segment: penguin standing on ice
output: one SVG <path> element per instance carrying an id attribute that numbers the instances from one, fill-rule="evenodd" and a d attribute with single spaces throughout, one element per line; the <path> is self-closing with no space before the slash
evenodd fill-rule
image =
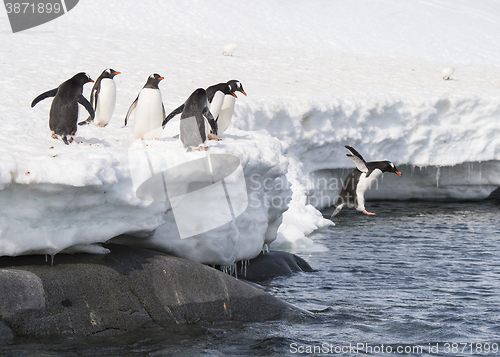
<path id="1" fill-rule="evenodd" d="M 59 85 L 59 87 L 43 93 L 36 97 L 31 104 L 32 108 L 40 101 L 49 97 L 54 97 L 49 114 L 49 128 L 51 129 L 53 138 L 57 139 L 59 134 L 62 138 L 63 142 L 67 145 L 73 141 L 73 136 L 77 132 L 78 110 L 78 102 L 86 108 L 92 119 L 95 115 L 94 111 L 88 100 L 82 95 L 83 89 L 83 85 L 89 82 L 94 82 L 87 73 L 81 72 Z M 67 136 L 70 136 L 69 141 Z"/>
<path id="2" fill-rule="evenodd" d="M 378 178 L 383 172 L 392 172 L 401 177 L 401 173 L 391 161 L 380 161 L 366 162 L 360 154 L 353 148 L 349 145 L 345 146 L 350 153 L 346 155 L 351 158 L 356 165 L 357 168 L 349 173 L 345 180 L 340 194 L 337 201 L 337 206 L 331 217 L 333 217 L 338 214 L 344 205 L 353 206 L 358 210 L 368 215 L 375 215 L 375 213 L 368 212 L 365 208 L 364 203 L 364 194 Z"/>
<path id="3" fill-rule="evenodd" d="M 113 77 L 121 73 L 109 68 L 102 72 L 95 82 L 91 91 L 90 100 L 95 112 L 95 118 L 93 119 L 90 117 L 85 121 L 78 123 L 80 125 L 85 125 L 91 123 L 92 121 L 99 127 L 105 127 L 110 121 L 114 111 L 116 102 L 116 86 Z"/>
<path id="4" fill-rule="evenodd" d="M 237 90 L 247 96 L 240 82 L 236 80 L 231 80 L 226 83 L 221 83 L 207 88 L 207 95 L 210 106 L 210 110 L 218 125 L 218 135 L 216 135 L 212 132 L 215 137 L 220 138 L 229 126 L 234 111 L 236 94 L 235 93 Z M 229 91 L 227 91 L 227 87 L 225 85 L 229 86 Z"/>
<path id="5" fill-rule="evenodd" d="M 165 78 L 155 73 L 150 75 L 145 85 L 129 108 L 125 118 L 125 126 L 126 126 L 130 115 L 135 108 L 134 134 L 135 138 L 140 138 L 145 140 L 156 139 L 160 138 L 162 131 L 162 123 L 165 117 L 165 111 L 162 100 L 161 92 L 158 86 L 159 82 Z"/>
<path id="6" fill-rule="evenodd" d="M 217 123 L 217 134 L 212 129 L 208 137 L 210 139 L 217 140 L 222 137 L 223 133 L 227 128 L 229 126 L 232 115 L 233 115 L 236 95 L 235 92 L 238 91 L 242 93 L 246 96 L 246 94 L 240 82 L 236 80 L 231 80 L 226 83 L 221 83 L 211 86 L 206 89 L 207 97 L 209 104 L 210 111 L 212 115 Z M 169 120 L 182 112 L 184 108 L 184 103 L 168 115 L 163 122 L 163 127 L 167 124 Z"/>
<path id="7" fill-rule="evenodd" d="M 198 88 L 189 96 L 184 105 L 180 120 L 180 139 L 184 146 L 188 151 L 195 150 L 198 148 L 202 148 L 207 138 L 205 123 L 205 117 L 213 131 L 217 133 L 217 125 L 209 110 L 206 92 L 203 88 Z"/>

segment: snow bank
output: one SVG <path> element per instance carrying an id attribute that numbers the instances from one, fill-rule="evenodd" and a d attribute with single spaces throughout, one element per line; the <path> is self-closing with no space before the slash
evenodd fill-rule
<path id="1" fill-rule="evenodd" d="M 136 2 L 86 0 L 57 20 L 18 34 L 11 34 L 4 8 L 0 6 L 1 69 L 0 140 L 0 255 L 55 253 L 76 246 L 106 241 L 120 234 L 134 234 L 130 244 L 145 245 L 207 263 L 230 264 L 235 260 L 251 258 L 277 237 L 274 246 L 299 249 L 316 249 L 308 234 L 332 224 L 317 210 L 333 203 L 346 173 L 355 166 L 345 155 L 344 144 L 352 145 L 368 160 L 391 159 L 403 173 L 403 178 L 386 176 L 367 197 L 399 199 L 418 198 L 482 198 L 499 185 L 500 44 L 498 40 L 500 7 L 497 1 L 433 0 L 401 4 L 398 0 L 370 1 L 339 1 L 315 0 L 306 2 L 270 1 L 237 2 L 224 0 L 187 4 L 171 0 L 148 0 Z M 177 107 L 197 88 L 236 78 L 242 82 L 249 97 L 237 98 L 233 123 L 223 141 L 210 144 L 209 153 L 235 155 L 240 162 L 247 190 L 248 209 L 230 224 L 192 238 L 180 239 L 173 210 L 167 201 L 148 201 L 138 197 L 130 168 L 130 149 L 134 143 L 131 125 L 123 127 L 125 113 L 150 74 L 155 72 L 165 77 L 160 86 L 167 113 Z M 30 108 L 31 99 L 81 71 L 87 71 L 94 79 L 108 66 L 123 73 L 115 78 L 117 85 L 116 112 L 107 128 L 79 127 L 75 144 L 67 146 L 51 138 L 47 123 L 50 99 Z M 177 121 L 171 122 L 160 141 L 147 143 L 147 152 L 160 157 L 155 173 L 180 163 L 184 154 L 175 137 Z M 442 80 L 442 68 L 453 66 L 456 70 L 448 81 Z M 222 55 L 227 44 L 239 45 L 232 57 Z M 208 32 L 205 19 L 212 19 Z"/>

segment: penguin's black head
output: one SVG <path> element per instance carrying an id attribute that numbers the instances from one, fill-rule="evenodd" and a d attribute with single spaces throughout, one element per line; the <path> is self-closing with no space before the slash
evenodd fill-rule
<path id="1" fill-rule="evenodd" d="M 402 176 L 401 172 L 400 172 L 392 162 L 388 161 L 381 161 L 379 165 L 379 169 L 380 168 L 382 172 L 391 172 L 397 174 L 398 176 Z"/>
<path id="2" fill-rule="evenodd" d="M 231 88 L 232 93 L 235 93 L 233 92 L 238 91 L 242 93 L 246 96 L 247 96 L 245 92 L 241 83 L 237 80 L 231 80 L 226 83 L 229 84 Z"/>
<path id="3" fill-rule="evenodd" d="M 83 72 L 81 72 L 77 74 L 70 79 L 71 81 L 83 86 L 85 84 L 89 82 L 94 82 L 87 73 Z"/>
<path id="4" fill-rule="evenodd" d="M 160 81 L 164 79 L 165 78 L 156 73 L 154 73 L 149 76 L 144 88 L 151 88 L 158 89 L 158 85 Z"/>
<path id="5" fill-rule="evenodd" d="M 104 78 L 111 78 L 111 79 L 115 76 L 119 74 L 121 74 L 121 72 L 116 71 L 110 68 L 104 70 L 102 76 Z"/>

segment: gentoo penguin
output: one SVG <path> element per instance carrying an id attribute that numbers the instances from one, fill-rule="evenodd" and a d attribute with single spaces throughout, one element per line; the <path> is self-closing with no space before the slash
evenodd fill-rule
<path id="1" fill-rule="evenodd" d="M 218 104 L 215 104 L 217 96 L 219 92 L 215 93 L 212 101 L 209 100 L 211 103 L 210 107 L 212 114 L 216 119 L 218 126 L 218 136 L 213 133 L 216 137 L 221 138 L 228 127 L 231 121 L 232 116 L 234 112 L 235 102 L 235 98 L 237 98 L 234 92 L 238 91 L 242 93 L 246 96 L 246 94 L 240 82 L 236 80 L 231 80 L 227 82 L 230 88 L 230 94 L 225 94 L 223 97 L 223 101 L 217 114 Z"/>
<path id="2" fill-rule="evenodd" d="M 230 106 L 230 102 L 225 98 L 228 97 L 232 98 L 233 109 L 234 111 L 234 98 L 236 98 L 236 94 L 232 90 L 231 86 L 227 83 L 221 83 L 214 85 L 207 88 L 207 97 L 209 104 L 210 111 L 212 115 L 215 119 L 218 124 L 218 135 L 215 135 L 212 131 L 210 134 L 214 135 L 217 139 L 223 136 L 222 128 L 227 129 L 228 124 L 226 119 L 223 126 L 220 125 L 219 116 L 225 102 L 227 103 L 226 107 Z M 228 111 L 226 109 L 226 114 Z M 230 116 L 229 119 L 230 122 Z"/>
<path id="3" fill-rule="evenodd" d="M 109 68 L 102 72 L 95 82 L 91 91 L 90 100 L 95 112 L 95 118 L 93 119 L 90 117 L 85 121 L 78 123 L 80 125 L 90 124 L 92 121 L 99 127 L 105 127 L 110 121 L 115 108 L 116 100 L 116 86 L 113 77 L 121 73 Z"/>
<path id="4" fill-rule="evenodd" d="M 186 101 L 180 118 L 180 139 L 184 146 L 189 151 L 202 147 L 207 138 L 205 123 L 205 117 L 213 130 L 217 133 L 217 125 L 208 107 L 208 103 L 205 89 L 199 88 L 192 93 Z"/>
<path id="5" fill-rule="evenodd" d="M 94 111 L 89 101 L 82 95 L 84 83 L 94 82 L 87 73 L 81 72 L 59 85 L 59 87 L 43 93 L 36 97 L 31 104 L 32 108 L 40 101 L 49 97 L 54 97 L 49 114 L 49 127 L 52 132 L 52 137 L 57 139 L 60 134 L 63 141 L 67 145 L 74 140 L 72 136 L 77 132 L 78 110 L 78 102 L 86 108 L 92 119 L 95 115 Z M 67 136 L 70 136 L 69 141 Z"/>
<path id="6" fill-rule="evenodd" d="M 337 206 L 331 217 L 333 217 L 338 214 L 344 205 L 353 206 L 358 210 L 368 215 L 374 215 L 376 214 L 366 211 L 364 204 L 364 194 L 378 178 L 383 172 L 392 172 L 401 177 L 401 173 L 391 161 L 380 161 L 366 162 L 360 154 L 353 148 L 349 145 L 345 146 L 350 153 L 346 155 L 351 158 L 356 165 L 357 168 L 350 172 L 345 180 L 340 194 L 337 201 Z"/>
<path id="7" fill-rule="evenodd" d="M 134 127 L 134 134 L 135 138 L 139 138 L 147 140 L 152 139 L 159 139 L 162 131 L 162 123 L 165 117 L 165 112 L 162 100 L 161 92 L 158 86 L 159 82 L 165 78 L 155 73 L 150 75 L 146 83 L 143 88 L 139 93 L 137 97 L 131 105 L 125 117 L 125 126 L 127 125 L 128 119 L 133 110 L 136 109 Z"/>

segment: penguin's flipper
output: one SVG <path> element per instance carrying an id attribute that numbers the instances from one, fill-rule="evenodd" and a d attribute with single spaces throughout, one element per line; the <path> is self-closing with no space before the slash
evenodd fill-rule
<path id="1" fill-rule="evenodd" d="M 41 94 L 34 99 L 31 104 L 32 109 L 38 102 L 39 102 L 49 97 L 53 97 L 57 94 L 58 88 L 57 88 L 50 90 Z"/>
<path id="2" fill-rule="evenodd" d="M 355 149 L 348 145 L 345 146 L 350 152 L 347 156 L 352 159 L 356 166 L 359 171 L 363 172 L 368 172 L 368 169 L 366 165 L 366 161 L 363 158 Z"/>
<path id="3" fill-rule="evenodd" d="M 78 125 L 82 126 L 83 125 L 87 125 L 91 123 L 92 121 L 93 123 L 93 119 L 89 116 L 86 120 L 78 123 Z"/>
<path id="4" fill-rule="evenodd" d="M 127 113 L 124 121 L 124 125 L 126 126 L 128 121 L 128 119 L 132 112 L 135 108 L 137 105 L 138 100 L 139 96 L 139 94 L 137 97 L 131 105 Z"/>
<path id="5" fill-rule="evenodd" d="M 173 111 L 166 117 L 165 118 L 162 124 L 163 129 L 167 123 L 174 117 L 179 114 L 181 114 L 184 109 L 185 105 L 185 103 L 184 103 Z"/>
<path id="6" fill-rule="evenodd" d="M 209 106 L 205 106 L 204 110 L 203 108 L 202 114 L 207 120 L 211 128 L 211 133 L 215 135 L 219 134 L 218 133 L 218 125 L 216 121 L 214 120 L 213 116 L 208 107 Z"/>
<path id="7" fill-rule="evenodd" d="M 97 80 L 93 87 L 91 91 L 90 99 L 90 103 L 92 104 L 94 109 L 98 108 L 97 107 L 98 97 L 100 91 L 100 87 L 101 81 L 99 80 Z"/>
<path id="8" fill-rule="evenodd" d="M 332 218 L 338 214 L 340 212 L 344 205 L 344 203 L 343 203 L 339 205 L 338 205 L 335 210 L 332 214 L 330 218 Z"/>
<path id="9" fill-rule="evenodd" d="M 89 112 L 90 116 L 92 119 L 93 120 L 95 116 L 95 112 L 90 103 L 83 95 L 80 95 L 78 102 L 85 107 L 85 109 Z"/>

